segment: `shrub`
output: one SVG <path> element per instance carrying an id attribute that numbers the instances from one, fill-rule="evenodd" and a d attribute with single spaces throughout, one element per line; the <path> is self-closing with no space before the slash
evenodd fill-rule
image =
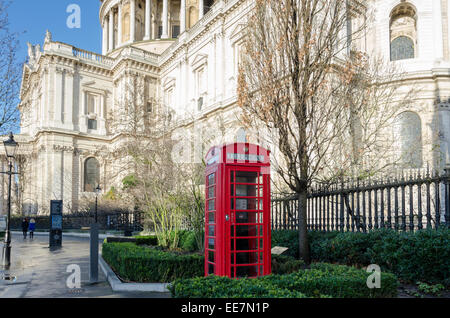
<path id="1" fill-rule="evenodd" d="M 297 271 L 301 269 L 305 266 L 305 264 L 302 260 L 298 260 L 292 257 L 283 255 L 272 255 L 272 273 L 275 274 L 289 274 Z"/>
<path id="2" fill-rule="evenodd" d="M 135 239 L 136 245 L 142 245 L 157 246 L 158 244 L 158 240 L 156 235 L 149 235 L 147 236 L 136 236 Z"/>
<path id="3" fill-rule="evenodd" d="M 196 254 L 182 255 L 142 246 L 138 246 L 132 243 L 105 243 L 102 249 L 102 255 L 104 259 L 123 280 L 137 282 L 169 282 L 179 278 L 190 278 L 204 275 L 204 256 Z"/>
<path id="4" fill-rule="evenodd" d="M 350 267 L 330 264 L 314 264 L 310 270 L 301 270 L 291 274 L 283 275 L 272 275 L 255 279 L 242 279 L 236 280 L 211 276 L 211 277 L 182 280 L 176 280 L 169 288 L 174 298 L 217 298 L 274 297 L 293 298 L 314 297 L 363 298 L 392 297 L 397 296 L 397 279 L 393 274 L 381 273 L 381 289 L 368 289 L 367 284 L 367 279 L 370 274 L 363 270 Z"/>
<path id="5" fill-rule="evenodd" d="M 290 256 L 296 258 L 300 257 L 299 256 L 299 248 L 298 231 L 284 230 L 282 231 L 272 231 L 272 247 L 279 246 L 286 247 L 289 249 L 282 255 Z"/>
<path id="6" fill-rule="evenodd" d="M 182 250 L 190 252 L 198 251 L 199 247 L 197 246 L 197 242 L 195 234 L 195 232 L 191 231 L 182 231 L 182 233 L 180 233 L 180 237 L 179 246 Z"/>
<path id="7" fill-rule="evenodd" d="M 257 279 L 243 279 L 237 280 L 221 277 L 213 276 L 183 280 L 177 280 L 170 285 L 169 287 L 172 297 L 177 298 L 305 298 L 306 296 L 296 291 L 291 291 L 274 286 Z"/>
<path id="8" fill-rule="evenodd" d="M 313 261 L 336 263 L 348 265 L 366 266 L 370 264 L 377 264 L 384 270 L 396 274 L 400 279 L 411 282 L 424 281 L 431 283 L 437 283 L 441 282 L 447 285 L 450 279 L 450 230 L 443 227 L 437 230 L 424 230 L 413 232 L 399 232 L 389 229 L 374 230 L 368 233 L 337 232 L 329 233 L 312 232 L 309 234 L 311 251 Z M 279 245 L 291 248 L 285 254 L 298 258 L 298 236 L 296 231 L 274 231 L 272 237 L 272 246 Z"/>

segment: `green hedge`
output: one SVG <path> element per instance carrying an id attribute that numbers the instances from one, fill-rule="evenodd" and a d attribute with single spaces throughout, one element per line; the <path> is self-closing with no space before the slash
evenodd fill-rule
<path id="1" fill-rule="evenodd" d="M 424 230 L 413 232 L 398 232 L 387 229 L 376 230 L 368 233 L 353 233 L 349 232 L 343 233 L 336 232 L 332 233 L 323 233 L 313 232 L 309 233 L 312 260 L 323 262 L 338 263 L 348 265 L 366 266 L 370 264 L 377 264 L 385 271 L 389 271 L 395 274 L 400 278 L 407 281 L 415 282 L 419 280 L 434 283 L 443 282 L 448 285 L 450 278 L 450 229 L 442 228 L 437 230 Z M 298 233 L 294 231 L 274 231 L 272 235 L 272 246 L 282 246 L 289 247 L 287 254 L 298 258 Z"/>
<path id="2" fill-rule="evenodd" d="M 135 236 L 135 239 L 136 245 L 142 245 L 157 246 L 158 244 L 158 240 L 156 236 L 157 235 L 151 235 L 147 236 Z"/>
<path id="3" fill-rule="evenodd" d="M 182 255 L 142 246 L 138 246 L 132 243 L 104 243 L 102 250 L 102 255 L 104 259 L 121 278 L 126 281 L 139 282 L 169 282 L 181 278 L 190 278 L 204 275 L 204 256 L 196 254 L 190 254 Z"/>
<path id="4" fill-rule="evenodd" d="M 368 289 L 367 284 L 367 279 L 370 274 L 365 271 L 351 267 L 320 263 L 313 264 L 309 270 L 301 270 L 291 274 L 283 275 L 272 275 L 255 279 L 244 279 L 234 280 L 212 276 L 205 278 L 201 278 L 178 280 L 171 284 L 170 289 L 172 296 L 176 298 L 213 298 L 280 297 L 284 298 L 321 297 L 352 298 L 379 298 L 396 297 L 398 285 L 396 276 L 388 273 L 381 273 L 381 289 Z"/>
<path id="5" fill-rule="evenodd" d="M 178 247 L 184 251 L 190 252 L 194 252 L 200 250 L 197 244 L 195 237 L 195 233 L 192 231 L 182 230 L 177 233 L 178 243 Z M 135 236 L 137 246 L 138 245 L 143 245 L 158 246 L 158 239 L 156 235 L 147 235 L 145 236 Z M 170 236 L 173 243 L 175 236 L 173 231 Z"/>
<path id="6" fill-rule="evenodd" d="M 235 280 L 224 277 L 212 276 L 181 280 L 177 280 L 170 285 L 169 287 L 172 297 L 177 298 L 306 298 L 305 295 L 296 291 L 292 291 L 274 286 L 258 279 L 245 279 Z"/>

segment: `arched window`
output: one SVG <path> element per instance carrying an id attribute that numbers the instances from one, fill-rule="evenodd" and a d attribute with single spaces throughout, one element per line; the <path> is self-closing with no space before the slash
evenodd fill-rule
<path id="1" fill-rule="evenodd" d="M 408 3 L 402 3 L 395 8 L 391 13 L 390 20 L 390 57 L 391 61 L 416 58 L 417 54 L 417 24 L 416 11 L 412 5 Z"/>
<path id="2" fill-rule="evenodd" d="M 89 158 L 85 161 L 84 168 L 84 192 L 95 192 L 95 190 L 99 183 L 100 179 L 100 166 L 96 158 Z"/>
<path id="3" fill-rule="evenodd" d="M 415 57 L 415 48 L 413 40 L 408 37 L 404 36 L 399 36 L 391 42 L 391 61 L 393 61 L 405 59 L 410 59 Z"/>
<path id="4" fill-rule="evenodd" d="M 421 120 L 417 113 L 406 111 L 396 117 L 394 123 L 394 142 L 395 140 L 394 148 L 397 154 L 396 157 L 396 163 L 403 168 L 420 168 L 423 166 L 422 143 L 422 137 Z"/>

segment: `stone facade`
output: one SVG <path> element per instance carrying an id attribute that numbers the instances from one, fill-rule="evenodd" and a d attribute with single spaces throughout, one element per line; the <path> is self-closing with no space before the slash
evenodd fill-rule
<path id="1" fill-rule="evenodd" d="M 127 109 L 123 106 L 128 86 L 138 87 L 141 95 L 139 103 L 149 105 L 158 99 L 164 105 L 172 109 L 186 130 L 195 129 L 195 122 L 209 122 L 216 126 L 219 116 L 228 131 L 224 139 L 231 141 L 239 129 L 237 121 L 236 94 L 239 49 L 242 42 L 242 31 L 246 17 L 254 0 L 103 0 L 100 11 L 100 20 L 103 30 L 103 55 L 79 49 L 67 44 L 54 41 L 48 31 L 42 47 L 29 45 L 29 62 L 24 66 L 20 108 L 22 115 L 21 134 L 18 138 L 25 146 L 31 159 L 26 171 L 30 176 L 23 193 L 23 202 L 28 202 L 23 212 L 46 214 L 51 199 L 63 199 L 66 211 L 76 211 L 81 198 L 95 195 L 86 190 L 86 178 L 95 178 L 105 192 L 119 182 L 126 172 L 117 170 L 121 143 L 125 142 Z M 450 0 L 411 1 L 389 0 L 373 0 L 368 3 L 375 11 L 375 19 L 365 38 L 354 44 L 364 51 L 384 55 L 388 60 L 396 44 L 392 42 L 400 36 L 405 36 L 404 42 L 413 47 L 413 58 L 396 61 L 408 74 L 404 85 L 418 85 L 421 89 L 420 96 L 409 109 L 420 117 L 421 144 L 423 156 L 420 164 L 441 168 L 450 162 L 450 65 L 449 17 Z M 91 175 L 85 161 L 94 157 L 98 163 L 98 176 Z M 148 113 L 142 112 L 142 119 L 151 116 L 151 110 L 147 108 Z M 408 48 L 399 46 L 399 56 Z"/>

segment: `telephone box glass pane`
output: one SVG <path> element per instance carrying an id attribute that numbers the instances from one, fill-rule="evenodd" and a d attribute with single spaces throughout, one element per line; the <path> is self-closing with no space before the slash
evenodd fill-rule
<path id="1" fill-rule="evenodd" d="M 236 210 L 258 210 L 258 201 L 255 199 L 244 199 L 238 198 L 240 199 L 236 199 Z"/>
<path id="2" fill-rule="evenodd" d="M 208 248 L 212 250 L 215 250 L 215 240 L 214 238 L 210 238 L 209 240 L 208 238 Z"/>
<path id="3" fill-rule="evenodd" d="M 236 239 L 236 250 L 239 251 L 243 251 L 256 250 L 258 249 L 257 244 L 257 239 L 253 238 L 248 238 L 250 239 Z"/>
<path id="4" fill-rule="evenodd" d="M 253 212 L 236 212 L 236 223 L 242 224 L 249 223 L 257 223 L 257 213 Z"/>
<path id="5" fill-rule="evenodd" d="M 249 197 L 257 197 L 258 195 L 257 189 L 258 189 L 256 185 L 250 185 L 236 184 L 236 196 Z"/>
<path id="6" fill-rule="evenodd" d="M 209 213 L 209 224 L 215 224 L 215 213 Z"/>
<path id="7" fill-rule="evenodd" d="M 216 185 L 215 184 L 215 173 L 214 173 L 208 176 L 208 186 Z"/>
<path id="8" fill-rule="evenodd" d="M 239 183 L 248 183 L 257 184 L 257 180 L 258 174 L 257 172 L 236 171 L 236 182 Z"/>
<path id="9" fill-rule="evenodd" d="M 208 261 L 212 263 L 215 263 L 215 253 L 210 251 L 208 254 Z"/>
<path id="10" fill-rule="evenodd" d="M 259 223 L 263 223 L 264 222 L 264 218 L 263 213 L 258 213 L 259 215 Z"/>
<path id="11" fill-rule="evenodd" d="M 210 187 L 208 190 L 208 198 L 214 198 L 215 196 L 215 187 Z"/>
<path id="12" fill-rule="evenodd" d="M 245 266 L 237 267 L 236 270 L 236 276 L 239 277 L 253 277 L 257 276 L 258 267 L 257 265 L 255 266 Z"/>
<path id="13" fill-rule="evenodd" d="M 211 275 L 215 273 L 215 266 L 212 264 L 208 264 L 208 274 Z"/>
<path id="14" fill-rule="evenodd" d="M 252 264 L 257 264 L 258 262 L 258 253 L 256 252 L 247 252 L 245 253 L 236 253 L 236 263 L 237 265 Z"/>
<path id="15" fill-rule="evenodd" d="M 208 235 L 211 236 L 215 236 L 215 226 L 209 226 Z"/>
<path id="16" fill-rule="evenodd" d="M 215 200 L 213 199 L 211 200 L 209 200 L 208 203 L 208 210 L 210 211 L 214 211 L 215 209 Z"/>
<path id="17" fill-rule="evenodd" d="M 239 237 L 251 237 L 258 236 L 257 230 L 257 226 L 253 225 L 246 225 L 242 226 L 237 226 L 236 229 L 236 236 Z"/>

